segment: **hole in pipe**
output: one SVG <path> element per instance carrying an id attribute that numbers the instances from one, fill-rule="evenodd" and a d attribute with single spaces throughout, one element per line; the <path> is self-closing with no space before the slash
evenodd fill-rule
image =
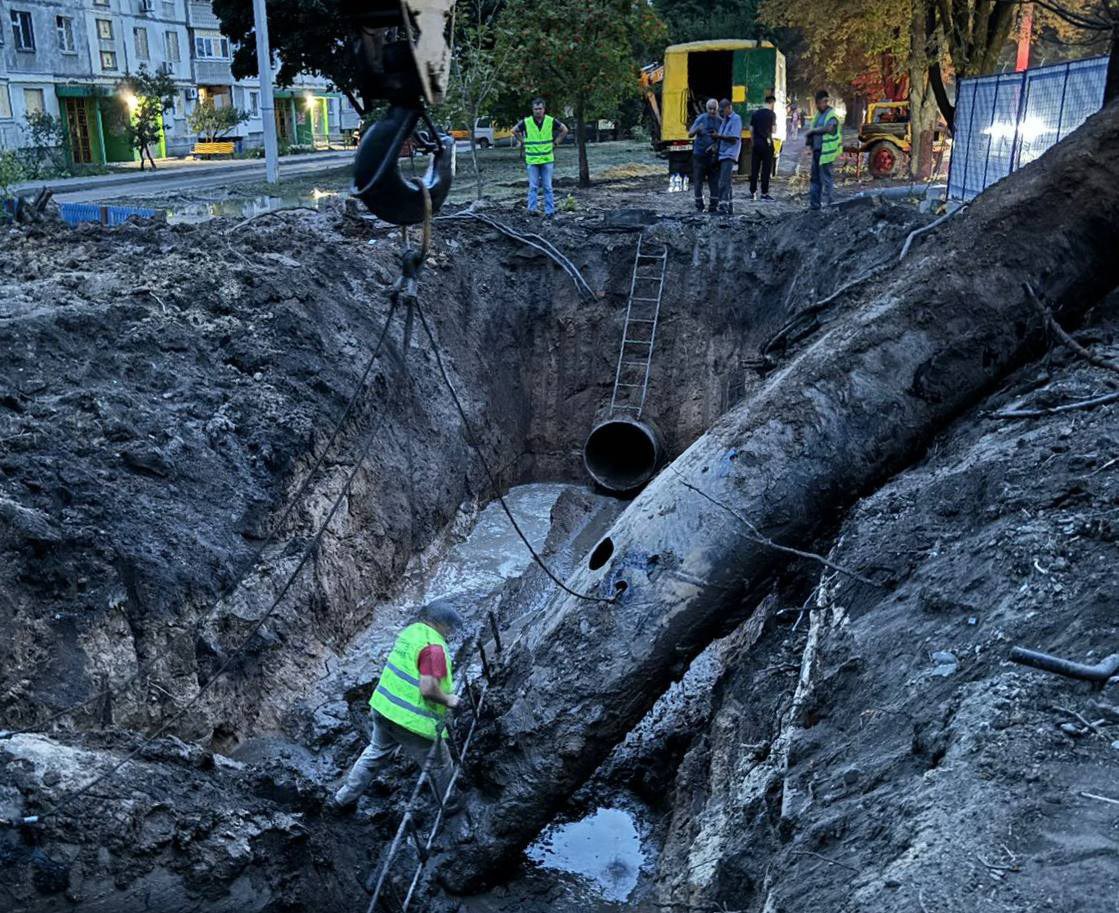
<path id="1" fill-rule="evenodd" d="M 656 472 L 661 459 L 661 449 L 657 433 L 646 423 L 631 419 L 612 418 L 593 428 L 584 445 L 584 463 L 591 477 L 605 489 L 618 493 L 631 492 L 648 482 Z"/>
<path id="2" fill-rule="evenodd" d="M 592 552 L 589 561 L 589 569 L 593 571 L 602 568 L 613 554 L 614 548 L 611 537 L 605 537 L 595 548 Z"/>

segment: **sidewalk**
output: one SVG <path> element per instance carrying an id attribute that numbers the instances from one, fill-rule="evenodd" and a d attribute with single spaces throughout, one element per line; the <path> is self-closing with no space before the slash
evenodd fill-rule
<path id="1" fill-rule="evenodd" d="M 13 191 L 18 194 L 30 194 L 44 186 L 49 187 L 56 196 L 102 189 L 111 190 L 123 185 L 142 185 L 147 189 L 158 189 L 158 185 L 166 181 L 176 182 L 188 178 L 207 176 L 214 177 L 223 175 L 251 177 L 257 170 L 262 177 L 265 172 L 264 159 L 240 159 L 215 162 L 183 158 L 157 160 L 157 171 L 139 170 L 138 164 L 130 163 L 122 166 L 121 171 L 106 175 L 82 176 L 21 183 L 14 186 Z M 338 151 L 327 151 L 280 157 L 279 161 L 281 177 L 288 170 L 304 171 L 303 165 L 320 163 L 324 169 L 342 166 L 353 159 L 354 149 Z"/>

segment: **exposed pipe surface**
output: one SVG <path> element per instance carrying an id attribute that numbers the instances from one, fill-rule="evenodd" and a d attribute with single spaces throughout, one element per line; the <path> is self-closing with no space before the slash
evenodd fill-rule
<path id="1" fill-rule="evenodd" d="M 620 596 L 614 604 L 589 606 L 560 592 L 544 610 L 546 630 L 506 646 L 506 658 L 496 672 L 495 723 L 481 736 L 489 751 L 473 773 L 477 786 L 467 800 L 474 825 L 439 867 L 445 885 L 464 892 L 505 877 L 510 865 L 708 644 L 741 621 L 786 555 L 772 546 L 810 546 L 854 500 L 912 462 L 942 429 L 1040 348 L 1040 322 L 1021 289 L 1024 281 L 1043 285 L 1042 293 L 1075 315 L 1119 284 L 1119 218 L 1119 105 L 1114 103 L 1065 140 L 985 193 L 940 231 L 941 254 L 936 271 L 903 263 L 871 301 L 835 323 L 753 395 L 723 418 L 638 496 L 567 582 L 573 590 Z M 989 243 L 1010 225 L 1013 240 Z"/>
<path id="2" fill-rule="evenodd" d="M 663 461 L 663 448 L 659 432 L 651 422 L 617 415 L 595 425 L 585 441 L 583 454 L 585 467 L 596 483 L 613 493 L 627 493 L 640 488 L 652 478 Z"/>

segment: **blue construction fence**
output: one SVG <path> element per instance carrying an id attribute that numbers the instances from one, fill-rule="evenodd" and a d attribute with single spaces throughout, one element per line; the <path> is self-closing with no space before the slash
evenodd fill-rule
<path id="1" fill-rule="evenodd" d="M 1108 57 L 1095 57 L 1018 72 L 964 79 L 958 83 L 954 135 L 947 194 L 951 200 L 968 201 L 1021 166 L 1031 162 L 1078 127 L 1102 106 Z"/>
<path id="2" fill-rule="evenodd" d="M 118 226 L 132 217 L 151 219 L 163 216 L 163 211 L 155 209 L 123 206 L 109 206 L 93 203 L 60 203 L 60 214 L 62 219 L 72 225 L 93 222 L 109 226 Z"/>

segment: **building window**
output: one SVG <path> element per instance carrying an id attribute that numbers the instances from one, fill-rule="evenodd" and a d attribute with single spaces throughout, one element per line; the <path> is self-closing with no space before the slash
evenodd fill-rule
<path id="1" fill-rule="evenodd" d="M 100 54 L 101 66 L 103 70 L 114 71 L 117 69 L 117 61 L 115 52 L 111 51 L 101 51 Z"/>
<path id="2" fill-rule="evenodd" d="M 59 49 L 62 53 L 72 53 L 76 52 L 76 47 L 72 19 L 64 16 L 56 16 L 56 25 Z"/>
<path id="3" fill-rule="evenodd" d="M 179 41 L 179 36 L 177 32 L 173 31 L 169 31 L 165 33 L 165 47 L 167 60 L 176 63 L 181 61 Z"/>
<path id="4" fill-rule="evenodd" d="M 111 20 L 97 19 L 96 21 L 98 37 L 103 40 L 113 40 L 113 28 Z"/>
<path id="5" fill-rule="evenodd" d="M 249 91 L 249 112 L 252 117 L 256 117 L 259 116 L 259 92 L 255 91 Z"/>
<path id="6" fill-rule="evenodd" d="M 109 7 L 110 3 L 109 0 L 93 0 L 93 5 L 99 7 Z"/>
<path id="7" fill-rule="evenodd" d="M 195 38 L 195 56 L 199 59 L 230 59 L 229 40 L 216 32 L 197 34 Z"/>
<path id="8" fill-rule="evenodd" d="M 148 40 L 148 34 L 146 28 L 140 27 L 134 29 L 134 37 L 136 54 L 138 59 L 142 61 L 146 61 L 150 59 Z"/>
<path id="9" fill-rule="evenodd" d="M 9 90 L 7 84 L 0 84 L 0 119 L 12 119 L 12 114 Z"/>
<path id="10" fill-rule="evenodd" d="M 16 51 L 34 51 L 35 47 L 33 23 L 30 12 L 15 10 L 10 11 L 10 17 Z"/>
<path id="11" fill-rule="evenodd" d="M 24 101 L 25 113 L 29 115 L 34 114 L 42 114 L 45 110 L 45 101 L 43 89 L 37 88 L 24 88 Z"/>

